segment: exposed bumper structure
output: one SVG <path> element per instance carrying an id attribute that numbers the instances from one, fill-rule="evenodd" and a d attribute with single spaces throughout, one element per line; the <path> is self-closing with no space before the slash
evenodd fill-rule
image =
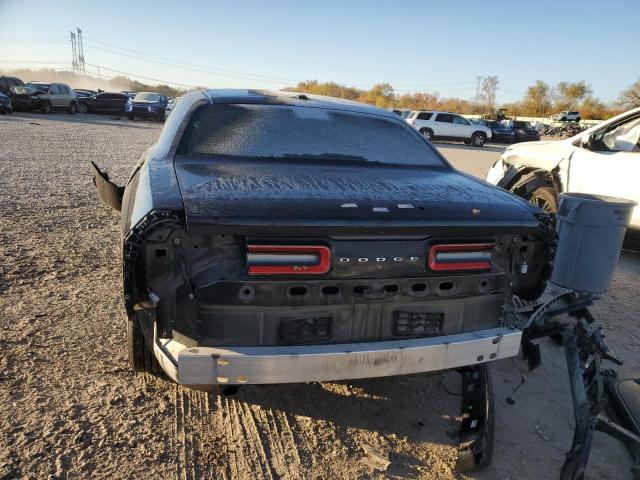
<path id="1" fill-rule="evenodd" d="M 187 347 L 173 340 L 158 338 L 154 344 L 154 351 L 165 371 L 178 383 L 190 386 L 204 386 L 220 384 L 267 384 L 341 380 L 389 376 L 437 371 L 472 365 L 515 356 L 519 353 L 522 331 L 507 328 L 496 328 L 487 330 L 435 337 L 394 341 L 342 344 L 271 347 L 239 347 L 235 348 Z"/>

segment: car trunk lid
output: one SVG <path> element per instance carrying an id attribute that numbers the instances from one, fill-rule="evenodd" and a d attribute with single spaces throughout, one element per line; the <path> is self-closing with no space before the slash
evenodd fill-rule
<path id="1" fill-rule="evenodd" d="M 302 162 L 229 159 L 177 155 L 174 162 L 188 225 L 205 224 L 228 225 L 282 226 L 387 227 L 421 227 L 438 226 L 483 227 L 537 226 L 534 209 L 526 203 L 506 192 L 448 167 L 403 167 L 399 166 L 330 164 Z"/>

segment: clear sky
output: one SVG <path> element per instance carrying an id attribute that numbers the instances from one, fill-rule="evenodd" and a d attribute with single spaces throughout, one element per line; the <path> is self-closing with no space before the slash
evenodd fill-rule
<path id="1" fill-rule="evenodd" d="M 438 91 L 443 96 L 474 97 L 477 75 L 497 75 L 500 80 L 498 102 L 518 101 L 526 87 L 539 78 L 549 83 L 585 80 L 603 101 L 613 101 L 621 90 L 640 78 L 640 0 L 576 1 L 551 0 L 507 1 L 332 1 L 189 1 L 0 0 L 0 69 L 12 66 L 69 68 L 72 59 L 69 30 L 83 29 L 86 70 L 112 76 L 122 72 L 149 82 L 154 79 L 190 86 L 279 88 L 308 78 L 366 88 L 385 80 L 401 91 Z"/>

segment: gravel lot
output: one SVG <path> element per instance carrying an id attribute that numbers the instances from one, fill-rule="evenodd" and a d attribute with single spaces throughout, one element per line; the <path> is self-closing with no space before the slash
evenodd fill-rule
<path id="1" fill-rule="evenodd" d="M 0 479 L 19 478 L 241 478 L 311 478 L 536 479 L 557 478 L 572 435 L 572 412 L 563 351 L 547 343 L 543 347 L 543 366 L 529 375 L 515 396 L 518 404 L 509 407 L 504 400 L 520 382 L 521 361 L 502 361 L 493 365 L 497 435 L 492 467 L 463 475 L 454 473 L 460 397 L 457 374 L 429 376 L 421 375 L 363 381 L 243 388 L 237 396 L 227 397 L 187 390 L 154 376 L 130 374 L 127 367 L 121 293 L 118 216 L 99 203 L 93 188 L 88 167 L 90 159 L 102 166 L 120 183 L 124 182 L 134 162 L 159 135 L 160 125 L 94 116 L 20 114 L 0 117 L 0 329 L 0 410 Z M 640 335 L 636 323 L 640 310 L 639 286 L 640 255 L 624 252 L 611 290 L 595 308 L 609 334 L 609 344 L 626 362 L 621 374 L 640 370 Z M 598 433 L 590 465 L 590 478 L 629 478 L 630 459 L 622 445 Z M 504 147 L 490 145 L 480 150 L 460 144 L 438 144 L 438 148 L 459 168 L 482 177 Z M 375 457 L 366 452 L 372 448 L 389 455 L 390 465 L 384 473 L 376 469 Z"/>

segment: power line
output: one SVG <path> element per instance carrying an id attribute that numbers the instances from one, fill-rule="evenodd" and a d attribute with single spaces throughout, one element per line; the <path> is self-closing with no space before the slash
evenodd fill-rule
<path id="1" fill-rule="evenodd" d="M 397 85 L 397 88 L 401 88 L 422 87 L 429 87 L 450 86 L 467 85 L 475 83 L 473 82 L 455 82 L 453 83 L 445 83 L 423 84 L 413 84 Z"/>
<path id="2" fill-rule="evenodd" d="M 149 55 L 141 51 L 119 46 L 90 38 L 85 38 L 86 42 L 93 48 L 110 53 L 122 56 L 178 68 L 221 76 L 250 80 L 255 80 L 267 83 L 272 83 L 281 85 L 296 84 L 301 80 L 296 79 L 264 75 L 210 67 L 198 64 L 153 55 Z M 447 83 L 419 84 L 403 84 L 394 86 L 394 89 L 399 89 L 415 87 L 443 87 L 472 84 L 474 82 L 451 82 Z M 366 88 L 370 88 L 367 84 Z M 362 85 L 355 85 L 362 87 Z"/>
<path id="3" fill-rule="evenodd" d="M 66 35 L 62 34 L 51 34 L 47 35 L 0 35 L 0 41 L 7 39 L 14 39 L 18 40 L 29 39 L 27 40 L 36 39 L 48 39 L 55 38 L 66 39 Z"/>
<path id="4" fill-rule="evenodd" d="M 522 97 L 528 95 L 524 92 L 519 91 L 503 87 L 499 87 L 501 88 L 497 88 L 497 90 L 514 96 L 518 96 Z"/>
<path id="5" fill-rule="evenodd" d="M 195 85 L 189 85 L 170 81 L 151 77 L 148 77 L 128 72 L 126 72 L 109 68 L 99 65 L 88 63 L 85 65 L 87 65 L 122 75 L 126 75 L 127 76 L 140 78 L 146 80 L 157 82 L 166 83 L 164 84 L 174 85 L 186 88 L 193 88 Z"/>
<path id="6" fill-rule="evenodd" d="M 292 82 L 267 79 L 268 78 L 253 77 L 219 72 L 214 69 L 202 68 L 196 68 L 177 62 L 172 62 L 155 60 L 140 55 L 124 53 L 101 47 L 97 47 L 90 44 L 92 48 L 134 59 L 176 68 L 183 70 L 205 73 L 217 76 L 228 77 L 240 79 L 258 81 L 268 83 L 272 83 L 280 85 L 286 85 L 292 83 Z"/>
<path id="7" fill-rule="evenodd" d="M 8 41 L 4 42 L 0 41 L 0 45 L 5 46 L 53 46 L 62 45 L 66 44 L 66 40 L 64 41 L 60 40 L 61 41 Z"/>
<path id="8" fill-rule="evenodd" d="M 4 60 L 0 59 L 0 63 L 13 64 L 38 64 L 47 65 L 52 64 L 50 65 L 57 64 L 67 64 L 68 66 L 69 61 L 61 61 L 39 60 Z"/>
<path id="9" fill-rule="evenodd" d="M 152 55 L 139 51 L 87 38 L 86 41 L 94 48 L 118 55 L 139 59 L 153 63 L 162 64 L 179 68 L 189 69 L 206 73 L 211 73 L 216 75 L 274 83 L 285 84 L 296 82 L 299 80 L 287 78 L 256 74 L 245 72 L 215 68 L 193 63 Z"/>

